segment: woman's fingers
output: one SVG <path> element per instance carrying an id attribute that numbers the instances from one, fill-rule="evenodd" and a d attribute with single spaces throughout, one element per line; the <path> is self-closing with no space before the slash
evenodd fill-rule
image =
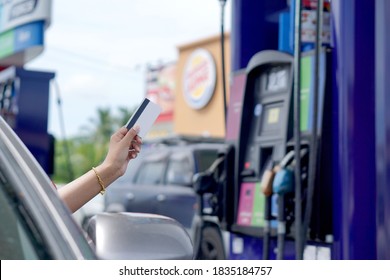
<path id="1" fill-rule="evenodd" d="M 135 125 L 134 127 L 129 130 L 125 136 L 125 140 L 124 138 L 125 143 L 127 143 L 128 151 L 128 157 L 129 159 L 133 159 L 137 157 L 137 155 L 141 150 L 142 139 L 137 134 L 139 133 L 140 129 L 139 125 Z"/>

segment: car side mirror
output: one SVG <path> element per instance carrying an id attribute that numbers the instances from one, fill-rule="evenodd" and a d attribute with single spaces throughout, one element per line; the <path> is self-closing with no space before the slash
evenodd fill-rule
<path id="1" fill-rule="evenodd" d="M 193 185 L 195 192 L 201 195 L 205 193 L 212 192 L 214 190 L 216 183 L 214 176 L 214 174 L 209 172 L 198 172 L 200 173 L 196 173 L 193 177 Z"/>
<path id="2" fill-rule="evenodd" d="M 220 168 L 224 166 L 223 165 L 225 160 L 225 157 L 222 153 L 212 164 L 206 171 L 197 173 L 193 176 L 193 181 L 192 179 L 194 190 L 198 193 L 196 194 L 202 195 L 206 193 L 215 193 L 217 190 L 218 186 L 217 177 L 220 171 Z"/>
<path id="3" fill-rule="evenodd" d="M 87 233 L 95 249 L 97 256 L 102 259 L 119 260 L 129 259 L 138 260 L 159 260 L 193 259 L 193 247 L 192 242 L 187 232 L 182 225 L 175 220 L 167 217 L 153 214 L 133 213 L 99 213 L 90 219 L 87 229 Z"/>

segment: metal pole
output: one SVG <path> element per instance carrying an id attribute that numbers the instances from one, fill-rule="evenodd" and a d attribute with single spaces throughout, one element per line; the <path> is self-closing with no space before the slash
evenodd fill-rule
<path id="1" fill-rule="evenodd" d="M 65 130 L 65 126 L 62 108 L 62 104 L 60 91 L 59 86 L 56 80 L 54 80 L 54 84 L 56 89 L 57 99 L 57 103 L 59 112 L 59 116 L 61 131 L 63 137 L 63 141 L 64 141 L 63 145 L 67 166 L 70 181 L 74 180 L 75 178 L 74 173 L 71 162 L 70 155 L 70 151 L 68 145 L 68 140 L 66 136 Z"/>
<path id="2" fill-rule="evenodd" d="M 224 109 L 225 131 L 227 127 L 227 109 L 226 84 L 225 65 L 225 53 L 224 40 L 225 42 L 224 35 L 224 12 L 225 8 L 226 0 L 219 0 L 221 6 L 221 51 L 222 79 L 223 92 L 224 108 Z"/>
<path id="3" fill-rule="evenodd" d="M 294 40 L 294 134 L 295 146 L 294 144 L 296 166 L 295 167 L 295 228 L 296 226 L 295 235 L 295 247 L 296 259 L 303 259 L 302 220 L 302 197 L 301 174 L 301 161 L 300 156 L 301 142 L 300 119 L 300 112 L 301 108 L 300 99 L 301 84 L 300 86 L 301 68 L 301 0 L 295 0 Z"/>

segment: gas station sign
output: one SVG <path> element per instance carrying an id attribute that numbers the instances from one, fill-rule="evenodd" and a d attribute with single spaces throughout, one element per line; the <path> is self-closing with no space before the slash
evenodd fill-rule
<path id="1" fill-rule="evenodd" d="M 43 51 L 44 35 L 44 30 L 50 25 L 51 17 L 51 0 L 0 0 L 0 65 L 6 66 L 13 65 L 21 66 L 39 55 Z"/>

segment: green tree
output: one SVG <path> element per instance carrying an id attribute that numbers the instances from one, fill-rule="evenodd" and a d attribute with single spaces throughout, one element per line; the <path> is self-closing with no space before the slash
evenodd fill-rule
<path id="1" fill-rule="evenodd" d="M 54 165 L 54 173 L 52 177 L 52 180 L 57 183 L 60 184 L 68 182 L 72 180 L 74 176 L 73 167 L 71 163 L 69 163 L 69 159 L 67 154 L 65 151 L 65 145 L 70 151 L 74 151 L 73 146 L 74 141 L 71 139 L 67 140 L 56 140 L 55 144 Z"/>
<path id="2" fill-rule="evenodd" d="M 106 143 L 107 143 L 110 137 L 114 131 L 114 118 L 111 114 L 111 112 L 109 108 L 98 108 L 97 113 L 97 119 L 91 119 L 92 122 L 95 126 L 94 140 L 99 142 L 99 144 Z"/>

